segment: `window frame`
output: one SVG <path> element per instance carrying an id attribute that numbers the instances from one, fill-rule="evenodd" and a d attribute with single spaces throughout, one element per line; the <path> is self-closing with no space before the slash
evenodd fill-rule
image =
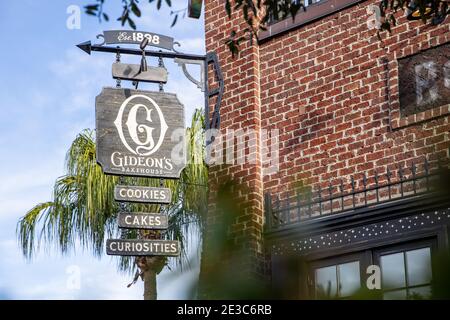
<path id="1" fill-rule="evenodd" d="M 332 266 L 336 266 L 342 264 L 350 262 L 359 261 L 360 271 L 360 281 L 361 287 L 365 285 L 367 277 L 365 271 L 369 265 L 377 265 L 381 267 L 381 256 L 390 254 L 401 253 L 405 254 L 405 252 L 430 247 L 430 253 L 432 258 L 438 249 L 439 237 L 436 235 L 424 238 L 409 240 L 398 243 L 386 244 L 382 246 L 376 246 L 360 251 L 317 259 L 308 261 L 308 276 L 307 280 L 308 284 L 308 294 L 311 299 L 317 299 L 316 290 L 316 269 Z M 412 289 L 431 285 L 431 283 L 411 286 L 408 286 L 407 271 L 405 268 L 406 288 L 397 288 L 386 290 L 381 289 L 382 293 L 405 289 L 408 293 L 410 288 Z M 432 277 L 435 269 L 432 262 L 431 265 Z M 336 297 L 340 300 L 349 298 L 347 297 Z M 337 278 L 337 285 L 339 285 L 339 278 Z"/>
<path id="2" fill-rule="evenodd" d="M 434 272 L 434 267 L 431 259 L 431 266 L 432 278 L 429 284 L 425 284 L 415 285 L 409 286 L 408 280 L 407 267 L 406 256 L 406 252 L 424 248 L 430 248 L 430 254 L 431 258 L 436 253 L 438 246 L 437 244 L 438 240 L 436 237 L 415 241 L 411 241 L 396 245 L 389 246 L 382 248 L 378 248 L 373 250 L 373 260 L 375 264 L 381 267 L 381 257 L 384 255 L 388 255 L 392 254 L 403 253 L 404 264 L 405 278 L 405 285 L 404 287 L 385 289 L 381 288 L 383 294 L 386 292 L 390 292 L 400 290 L 406 290 L 408 298 L 409 290 L 412 289 L 427 286 L 431 286 L 432 281 Z M 381 278 L 383 272 L 381 269 Z"/>
<path id="3" fill-rule="evenodd" d="M 359 262 L 360 274 L 360 283 L 362 286 L 365 280 L 363 270 L 365 270 L 370 263 L 369 257 L 366 250 L 354 253 L 346 254 L 312 261 L 308 263 L 308 286 L 309 296 L 314 299 L 317 299 L 316 290 L 316 271 L 317 269 L 349 263 L 357 261 Z M 345 299 L 349 297 L 347 296 L 345 297 L 339 297 L 336 299 Z M 339 286 L 339 277 L 337 277 L 337 286 Z"/>
<path id="4" fill-rule="evenodd" d="M 275 36 L 282 34 L 310 23 L 354 5 L 366 0 L 323 0 L 316 3 L 311 4 L 306 7 L 306 12 L 301 8 L 294 18 L 288 17 L 282 20 L 272 22 L 266 26 L 267 30 L 258 32 L 258 41 L 261 43 L 270 39 Z"/>

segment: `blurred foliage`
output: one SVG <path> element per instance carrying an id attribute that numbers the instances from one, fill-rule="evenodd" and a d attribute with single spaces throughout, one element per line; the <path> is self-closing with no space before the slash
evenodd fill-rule
<path id="1" fill-rule="evenodd" d="M 120 16 L 115 19 L 121 22 L 122 27 L 127 25 L 135 31 L 136 27 L 135 18 L 140 18 L 142 14 L 141 4 L 140 4 L 139 0 L 122 0 L 121 3 L 122 8 L 122 12 Z M 94 16 L 98 18 L 99 22 L 104 21 L 109 22 L 109 15 L 104 11 L 105 0 L 96 0 L 96 3 L 92 3 L 84 6 L 85 13 L 88 15 Z M 183 18 L 186 16 L 187 7 L 179 10 L 172 10 L 170 14 L 173 18 L 171 25 L 172 28 L 177 22 L 179 14 L 182 14 Z M 168 7 L 172 7 L 172 0 L 148 0 L 148 3 L 155 3 L 156 9 L 160 10 L 163 4 L 167 5 Z"/>
<path id="2" fill-rule="evenodd" d="M 228 48 L 234 57 L 239 53 L 241 44 L 246 40 L 252 41 L 257 38 L 258 31 L 266 30 L 267 25 L 273 22 L 289 18 L 295 20 L 296 15 L 302 11 L 306 11 L 307 7 L 302 0 L 223 0 L 226 13 L 229 19 L 233 16 L 235 12 L 239 12 L 246 27 L 239 29 L 235 29 L 231 30 L 229 37 L 225 40 L 225 44 Z M 406 11 L 410 19 L 420 19 L 425 23 L 429 23 L 436 25 L 444 21 L 449 11 L 448 1 L 444 0 L 380 0 L 379 5 L 382 20 L 378 36 L 380 36 L 380 30 L 391 32 L 392 27 L 396 25 L 396 13 L 399 11 Z M 142 14 L 139 0 L 122 0 L 122 13 L 117 19 L 123 26 L 128 25 L 131 29 L 136 29 L 135 18 L 140 18 Z M 105 0 L 97 0 L 96 3 L 86 5 L 84 8 L 86 14 L 96 16 L 100 21 L 104 20 L 109 22 L 109 16 L 104 10 Z M 187 8 L 183 8 L 178 10 L 172 10 L 170 14 L 172 17 L 171 28 L 177 23 L 179 14 L 186 15 Z M 172 7 L 172 1 L 168 0 L 148 0 L 149 3 L 155 3 L 157 11 L 162 7 L 163 3 L 169 7 Z M 416 14 L 410 14 L 416 10 Z"/>
<path id="3" fill-rule="evenodd" d="M 445 19 L 449 12 L 448 0 L 382 0 L 379 5 L 382 19 L 381 24 L 381 30 L 391 32 L 392 27 L 396 25 L 397 20 L 395 15 L 399 11 L 404 11 L 409 20 L 422 20 L 423 23 L 430 23 L 433 25 L 441 24 Z"/>
<path id="4" fill-rule="evenodd" d="M 326 287 L 318 289 L 308 282 L 309 262 L 294 254 L 276 257 L 280 267 L 275 266 L 272 260 L 272 269 L 268 266 L 265 274 L 260 274 L 252 269 L 257 263 L 253 249 L 249 250 L 254 239 L 248 238 L 249 233 L 236 231 L 236 225 L 245 214 L 241 195 L 247 193 L 246 188 L 230 179 L 218 185 L 218 190 L 213 201 L 216 205 L 210 217 L 214 217 L 213 222 L 207 227 L 211 229 L 204 237 L 204 252 L 200 283 L 200 298 L 215 299 L 312 299 L 315 291 L 316 299 L 331 300 L 343 299 L 334 295 L 331 291 L 331 284 Z M 412 300 L 435 299 L 450 299 L 450 251 L 446 249 L 434 255 L 432 259 L 433 271 L 433 277 L 431 285 L 431 296 L 423 296 L 417 293 L 410 293 L 407 299 Z M 379 289 L 369 290 L 366 285 L 367 276 L 363 270 L 363 276 L 361 280 L 361 288 L 350 296 L 344 298 L 348 300 L 383 300 L 383 290 Z M 450 174 L 448 169 L 441 168 L 432 190 L 437 190 L 441 195 L 450 200 Z M 296 185 L 298 192 L 309 192 L 308 186 L 302 182 Z M 197 286 L 193 286 L 192 291 L 192 298 L 196 297 Z"/>
<path id="5" fill-rule="evenodd" d="M 201 298 L 214 299 L 261 299 L 270 297 L 270 285 L 265 279 L 254 275 L 251 270 L 253 251 L 248 246 L 249 234 L 243 233 L 238 236 L 233 231 L 233 227 L 237 222 L 238 217 L 244 216 L 244 206 L 239 195 L 246 192 L 245 187 L 230 180 L 225 180 L 218 186 L 218 190 L 213 201 L 216 204 L 214 212 L 215 222 L 208 226 L 208 230 L 204 235 L 204 249 L 202 259 L 202 272 L 200 281 L 200 285 L 204 291 L 200 296 Z"/>
<path id="6" fill-rule="evenodd" d="M 47 249 L 56 249 L 63 254 L 75 249 L 78 242 L 82 248 L 90 250 L 95 256 L 103 255 L 105 239 L 120 236 L 116 220 L 120 205 L 114 200 L 114 186 L 119 183 L 119 176 L 105 175 L 97 162 L 94 135 L 93 130 L 84 130 L 73 142 L 66 156 L 66 174 L 56 180 L 53 193 L 53 200 L 36 205 L 21 218 L 17 226 L 18 239 L 25 257 L 30 259 L 42 244 Z M 169 228 L 163 232 L 157 231 L 153 237 L 180 241 L 182 254 L 174 260 L 176 264 L 183 265 L 187 260 L 186 253 L 188 242 L 185 238 L 197 223 L 196 231 L 202 231 L 201 224 L 206 211 L 208 171 L 203 161 L 204 155 L 203 110 L 196 110 L 192 120 L 191 127 L 187 129 L 186 139 L 187 149 L 187 164 L 179 179 L 169 179 L 164 181 L 164 186 L 172 190 L 172 203 L 161 210 L 169 215 Z M 123 184 L 160 187 L 160 179 L 123 177 Z M 130 203 L 127 208 L 132 212 L 159 212 L 161 207 L 157 205 Z M 136 266 L 133 257 L 120 257 L 119 269 L 126 271 L 134 271 Z M 127 238 L 137 238 L 137 230 L 129 230 Z M 171 262 L 169 258 L 164 262 Z"/>
<path id="7" fill-rule="evenodd" d="M 450 299 L 450 251 L 444 251 L 439 253 L 433 257 L 433 270 L 432 293 L 432 299 Z"/>

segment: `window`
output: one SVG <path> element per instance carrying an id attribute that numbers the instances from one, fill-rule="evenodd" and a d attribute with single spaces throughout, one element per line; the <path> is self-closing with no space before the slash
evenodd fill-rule
<path id="1" fill-rule="evenodd" d="M 367 266 L 374 264 L 380 266 L 381 274 L 381 289 L 382 298 L 386 300 L 425 299 L 431 298 L 432 265 L 431 260 L 433 249 L 436 244 L 435 239 L 430 239 L 406 243 L 401 245 L 389 246 L 378 249 L 370 249 L 358 253 L 317 260 L 310 263 L 310 296 L 317 299 L 342 299 L 349 298 L 365 285 L 367 277 L 366 272 Z"/>
<path id="2" fill-rule="evenodd" d="M 310 6 L 317 3 L 327 1 L 325 0 L 292 0 L 292 3 L 295 4 L 302 4 L 304 5 L 306 9 Z M 271 17 L 270 22 L 270 23 L 274 23 L 280 20 L 281 20 L 281 12 L 279 15 L 280 15 L 279 17 Z M 305 10 L 301 9 L 298 13 L 299 14 Z M 283 2 L 284 2 L 284 0 L 280 1 Z M 289 16 L 288 16 L 289 18 L 291 17 Z"/>
<path id="3" fill-rule="evenodd" d="M 358 253 L 320 260 L 312 262 L 310 266 L 310 279 L 312 279 L 311 295 L 317 299 L 343 299 L 348 298 L 359 290 L 362 282 L 361 274 L 361 270 L 365 270 L 365 266 L 364 255 Z"/>
<path id="4" fill-rule="evenodd" d="M 360 288 L 360 266 L 359 261 L 350 262 L 326 267 L 316 269 L 315 272 L 316 286 L 315 290 L 316 298 L 335 298 L 333 297 L 342 298 L 349 297 Z"/>
<path id="5" fill-rule="evenodd" d="M 417 249 L 400 251 L 396 253 L 380 254 L 380 263 L 382 282 L 383 298 L 388 300 L 391 299 L 426 299 L 431 297 L 431 282 L 432 278 L 431 255 L 431 246 Z"/>
<path id="6" fill-rule="evenodd" d="M 361 1 L 362 0 L 293 0 L 293 2 L 299 1 L 305 3 L 306 11 L 300 9 L 296 15 L 294 21 L 291 17 L 281 20 L 277 17 L 271 17 L 270 22 L 267 27 L 267 31 L 262 31 L 258 36 L 259 41 L 263 41 L 269 39 L 274 36 L 304 25 L 328 15 L 339 11 Z"/>

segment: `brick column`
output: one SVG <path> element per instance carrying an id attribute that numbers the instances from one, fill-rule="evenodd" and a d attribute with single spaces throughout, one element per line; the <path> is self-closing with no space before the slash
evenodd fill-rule
<path id="1" fill-rule="evenodd" d="M 201 263 L 200 285 L 199 296 L 203 298 L 213 297 L 211 293 L 211 275 L 217 268 L 217 261 L 222 261 L 221 268 L 230 262 L 231 268 L 248 279 L 261 277 L 264 272 L 264 254 L 262 241 L 263 223 L 263 198 L 262 171 L 260 151 L 260 137 L 258 133 L 246 140 L 245 148 L 238 150 L 235 146 L 233 156 L 235 162 L 224 164 L 210 164 L 209 177 L 210 194 L 209 199 L 209 208 L 205 223 L 205 231 Z M 244 41 L 241 46 L 239 54 L 233 58 L 225 42 L 232 29 L 238 30 L 246 27 L 240 13 L 234 13 L 230 21 L 225 10 L 225 1 L 219 0 L 205 0 L 205 24 L 206 46 L 207 52 L 215 51 L 218 55 L 224 79 L 224 93 L 220 111 L 221 121 L 220 132 L 225 133 L 227 129 L 238 130 L 254 130 L 259 133 L 261 125 L 259 74 L 259 50 L 255 39 Z M 217 193 L 221 186 L 230 179 L 240 189 L 234 194 L 230 204 L 235 206 L 236 210 L 232 209 L 228 205 L 224 208 L 217 208 Z M 221 247 L 213 244 L 217 244 L 218 231 L 223 223 L 230 223 L 227 227 L 227 243 L 232 245 L 233 249 L 229 252 L 215 252 L 222 251 Z M 243 163 L 236 159 L 237 152 L 245 151 L 246 158 L 253 158 L 252 164 L 247 160 Z M 240 255 L 237 260 L 229 257 L 236 253 Z"/>

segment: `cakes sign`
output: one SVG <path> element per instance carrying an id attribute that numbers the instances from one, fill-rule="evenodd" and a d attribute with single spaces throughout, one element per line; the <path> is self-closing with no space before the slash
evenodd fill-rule
<path id="1" fill-rule="evenodd" d="M 141 229 L 147 229 L 162 230 L 168 228 L 168 216 L 165 214 L 149 213 L 135 212 L 131 213 L 127 213 L 121 212 L 118 217 L 118 225 L 120 228 Z"/>

